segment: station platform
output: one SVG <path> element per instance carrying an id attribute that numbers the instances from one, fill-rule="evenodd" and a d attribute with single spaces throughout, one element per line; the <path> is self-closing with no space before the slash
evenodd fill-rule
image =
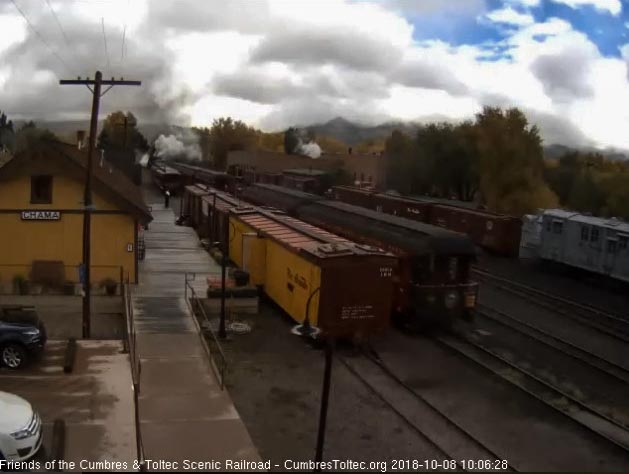
<path id="1" fill-rule="evenodd" d="M 209 462 L 218 460 L 225 469 L 225 460 L 260 462 L 259 454 L 227 391 L 221 389 L 184 297 L 185 273 L 196 272 L 196 279 L 191 283 L 199 294 L 205 294 L 207 276 L 221 273 L 219 268 L 202 248 L 193 229 L 174 225 L 175 215 L 171 208 L 165 209 L 160 197 L 147 192 L 144 197 L 152 209 L 153 220 L 144 234 L 146 250 L 145 258 L 139 265 L 139 283 L 133 290 L 132 300 L 137 338 L 137 348 L 141 365 L 139 405 L 141 435 L 146 459 L 163 462 L 179 462 L 180 471 L 184 460 Z"/>

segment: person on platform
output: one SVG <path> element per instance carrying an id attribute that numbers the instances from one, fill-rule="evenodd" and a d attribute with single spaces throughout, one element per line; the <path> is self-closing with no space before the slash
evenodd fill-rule
<path id="1" fill-rule="evenodd" d="M 169 206 L 170 195 L 170 191 L 167 189 L 165 192 L 165 208 L 168 208 Z"/>

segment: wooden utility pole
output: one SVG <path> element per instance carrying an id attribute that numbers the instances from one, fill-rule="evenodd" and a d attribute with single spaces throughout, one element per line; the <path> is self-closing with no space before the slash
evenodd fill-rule
<path id="1" fill-rule="evenodd" d="M 84 85 L 93 93 L 88 152 L 87 159 L 84 198 L 82 259 L 84 284 L 82 311 L 82 338 L 90 338 L 91 330 L 91 303 L 90 299 L 91 289 L 91 277 L 90 273 L 91 257 L 91 214 L 93 209 L 92 196 L 92 166 L 97 132 L 100 98 L 115 85 L 141 86 L 141 81 L 115 80 L 103 80 L 101 71 L 97 71 L 93 80 L 88 78 L 84 79 L 79 78 L 75 80 L 60 80 L 60 85 Z M 104 85 L 110 86 L 101 93 L 101 88 Z"/>
<path id="2" fill-rule="evenodd" d="M 114 124 L 119 127 L 124 127 L 123 138 L 123 149 L 127 150 L 128 136 L 128 129 L 129 125 L 135 126 L 134 125 L 136 124 L 135 120 L 130 122 L 127 116 L 128 115 L 125 115 L 123 120 Z"/>

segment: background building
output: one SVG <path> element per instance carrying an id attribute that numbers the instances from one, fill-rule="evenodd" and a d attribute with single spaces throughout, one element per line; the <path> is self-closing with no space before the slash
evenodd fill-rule
<path id="1" fill-rule="evenodd" d="M 370 182 L 373 187 L 380 189 L 386 188 L 386 181 L 385 154 L 353 154 L 349 148 L 348 153 L 330 154 L 323 153 L 318 159 L 300 155 L 289 155 L 284 153 L 254 150 L 242 150 L 229 152 L 227 162 L 228 172 L 234 174 L 241 170 L 253 170 L 266 173 L 281 173 L 285 170 L 293 169 L 327 171 L 332 172 L 339 170 L 344 170 L 352 181 L 359 181 L 366 184 Z"/>

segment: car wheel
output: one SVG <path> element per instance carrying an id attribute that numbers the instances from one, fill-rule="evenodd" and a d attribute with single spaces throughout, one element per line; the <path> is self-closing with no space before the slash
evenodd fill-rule
<path id="1" fill-rule="evenodd" d="M 0 359 L 5 366 L 11 369 L 17 369 L 25 365 L 27 358 L 26 351 L 21 345 L 10 343 L 2 347 L 0 355 Z"/>

